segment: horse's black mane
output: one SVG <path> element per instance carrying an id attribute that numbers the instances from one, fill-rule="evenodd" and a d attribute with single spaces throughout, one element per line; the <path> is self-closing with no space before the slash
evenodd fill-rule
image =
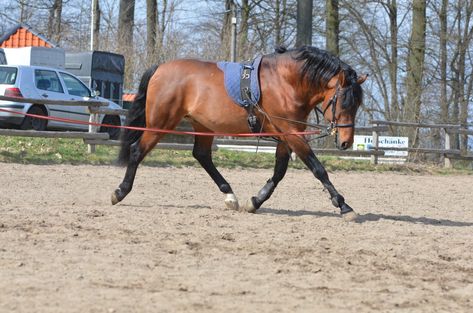
<path id="1" fill-rule="evenodd" d="M 333 77 L 341 71 L 343 70 L 346 82 L 346 85 L 343 89 L 343 109 L 357 108 L 361 104 L 363 93 L 361 87 L 357 82 L 357 73 L 347 64 L 334 55 L 324 50 L 309 46 L 301 46 L 303 47 L 292 49 L 288 49 L 284 47 L 277 47 L 275 50 L 276 54 L 290 53 L 295 61 L 302 62 L 301 73 L 302 77 L 306 78 L 314 88 L 324 88 Z"/>

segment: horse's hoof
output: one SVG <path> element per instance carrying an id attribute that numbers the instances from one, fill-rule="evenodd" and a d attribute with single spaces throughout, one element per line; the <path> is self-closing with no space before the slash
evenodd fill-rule
<path id="1" fill-rule="evenodd" d="M 248 199 L 241 209 L 241 211 L 249 213 L 255 213 L 257 209 L 254 205 L 251 198 L 249 199 Z"/>
<path id="2" fill-rule="evenodd" d="M 112 205 L 114 205 L 120 202 L 120 200 L 119 200 L 117 195 L 117 191 L 114 191 L 111 196 L 111 201 Z"/>
<path id="3" fill-rule="evenodd" d="M 358 216 L 357 212 L 351 211 L 343 214 L 342 215 L 344 221 L 349 222 L 355 222 L 357 220 Z"/>
<path id="4" fill-rule="evenodd" d="M 239 210 L 239 205 L 238 201 L 236 197 L 233 193 L 228 193 L 225 200 L 225 203 L 228 209 L 235 210 Z"/>

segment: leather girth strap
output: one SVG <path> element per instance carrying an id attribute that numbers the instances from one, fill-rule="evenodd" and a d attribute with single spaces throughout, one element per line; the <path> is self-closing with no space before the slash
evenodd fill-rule
<path id="1" fill-rule="evenodd" d="M 251 96 L 251 73 L 254 69 L 251 61 L 247 63 L 243 63 L 240 79 L 240 89 L 241 97 L 244 102 L 244 106 L 247 111 L 248 115 L 247 119 L 248 125 L 250 129 L 253 133 L 260 133 L 262 130 L 262 126 L 260 122 L 256 116 L 254 112 L 254 108 L 257 103 L 254 103 Z"/>

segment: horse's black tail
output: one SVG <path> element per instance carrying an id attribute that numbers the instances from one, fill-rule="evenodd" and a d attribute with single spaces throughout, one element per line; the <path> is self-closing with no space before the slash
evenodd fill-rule
<path id="1" fill-rule="evenodd" d="M 145 110 L 148 85 L 151 78 L 157 69 L 159 65 L 154 65 L 145 72 L 142 77 L 140 83 L 139 88 L 131 107 L 128 112 L 128 115 L 125 123 L 127 126 L 138 127 L 146 127 L 146 121 Z M 142 137 L 143 131 L 139 130 L 124 129 L 121 134 L 121 146 L 118 159 L 118 163 L 121 165 L 127 165 L 130 158 L 130 146 Z"/>

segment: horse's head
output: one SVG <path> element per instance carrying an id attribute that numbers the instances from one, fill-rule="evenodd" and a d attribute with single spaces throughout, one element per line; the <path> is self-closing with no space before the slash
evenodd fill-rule
<path id="1" fill-rule="evenodd" d="M 353 144 L 354 138 L 354 128 L 355 116 L 358 108 L 361 104 L 363 96 L 361 85 L 366 79 L 367 75 L 359 77 L 353 69 L 334 55 L 326 51 L 314 47 L 304 46 L 297 49 L 291 50 L 293 58 L 298 66 L 302 81 L 300 85 L 305 87 L 300 89 L 303 95 L 309 96 L 311 100 L 308 101 L 309 107 L 313 108 L 321 102 L 322 102 L 321 112 L 323 112 L 324 117 L 330 124 L 330 130 L 337 135 L 336 143 L 338 148 L 343 150 L 347 149 Z M 280 54 L 287 51 L 284 49 L 279 49 L 275 51 Z"/>
<path id="2" fill-rule="evenodd" d="M 325 90 L 322 105 L 322 110 L 324 118 L 330 123 L 330 131 L 336 135 L 336 145 L 338 149 L 345 150 L 352 146 L 354 140 L 355 120 L 356 112 L 362 101 L 362 90 L 360 85 L 366 80 L 368 75 L 357 77 L 356 73 L 350 68 L 346 68 L 329 80 Z"/>

